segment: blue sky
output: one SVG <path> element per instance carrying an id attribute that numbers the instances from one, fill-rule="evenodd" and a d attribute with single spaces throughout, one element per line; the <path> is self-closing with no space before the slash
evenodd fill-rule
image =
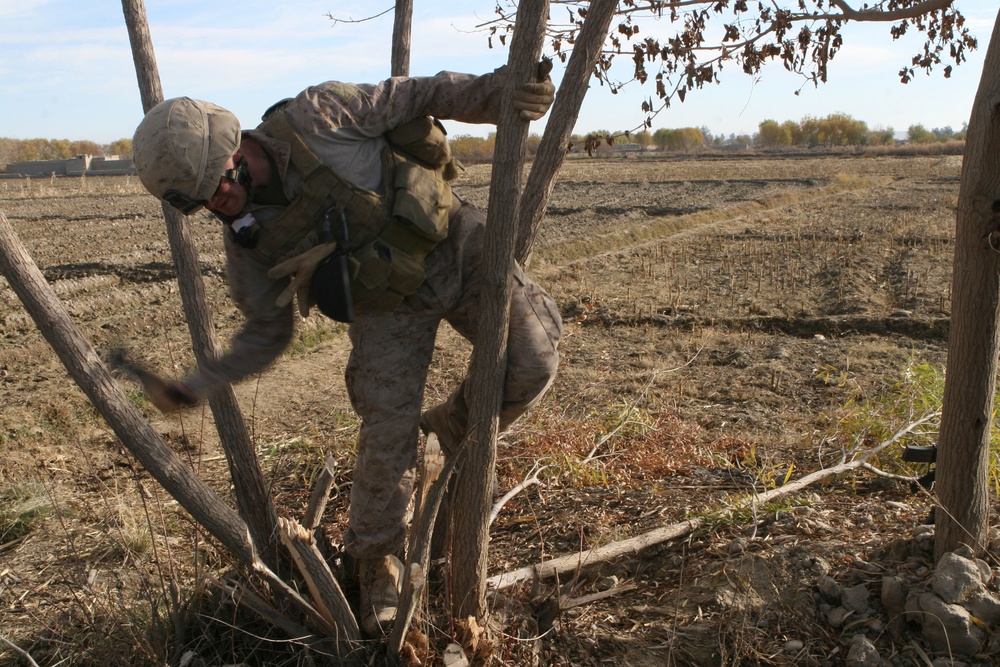
<path id="1" fill-rule="evenodd" d="M 260 113 L 274 101 L 292 95 L 308 85 L 331 79 L 369 83 L 388 77 L 392 14 L 362 23 L 334 23 L 327 15 L 356 20 L 389 9 L 393 0 L 377 0 L 361 5 L 354 0 L 300 0 L 278 3 L 268 0 L 242 0 L 238 3 L 213 3 L 202 0 L 146 0 L 146 8 L 165 97 L 187 95 L 215 102 L 234 111 L 245 126 L 256 126 Z M 653 129 L 706 125 L 714 134 L 754 133 L 762 119 L 793 120 L 842 111 L 875 127 L 892 127 L 899 133 L 914 123 L 958 129 L 968 119 L 997 10 L 981 0 L 957 0 L 981 46 L 948 80 L 939 71 L 902 86 L 896 73 L 922 45 L 915 31 L 900 42 L 891 41 L 888 24 L 849 24 L 844 30 L 845 46 L 830 67 L 830 82 L 817 88 L 807 87 L 795 95 L 803 80 L 773 65 L 754 81 L 732 64 L 722 71 L 722 83 L 697 91 L 655 118 Z M 116 0 L 0 0 L 0 137 L 90 140 L 105 143 L 131 135 L 141 116 L 141 105 L 121 4 Z M 443 69 L 483 73 L 506 62 L 506 48 L 489 49 L 485 34 L 475 28 L 493 17 L 494 1 L 451 2 L 416 0 L 410 73 L 432 74 Z M 653 94 L 653 87 L 633 85 L 617 96 L 595 84 L 588 94 L 575 131 L 632 129 L 642 122 L 641 100 Z M 493 128 L 451 123 L 450 133 L 484 135 Z M 641 22 L 644 33 L 671 33 L 669 23 Z M 631 63 L 622 58 L 618 75 L 628 77 Z M 542 132 L 543 124 L 536 123 L 532 131 Z M 557 62 L 554 79 L 563 71 Z"/>

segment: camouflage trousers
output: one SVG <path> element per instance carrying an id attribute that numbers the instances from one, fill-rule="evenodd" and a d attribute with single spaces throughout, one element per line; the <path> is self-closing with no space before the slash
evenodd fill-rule
<path id="1" fill-rule="evenodd" d="M 466 203 L 451 218 L 449 237 L 429 254 L 426 264 L 427 279 L 418 291 L 392 312 L 358 312 L 349 332 L 352 349 L 345 373 L 351 403 L 361 419 L 356 466 L 353 473 L 348 530 L 344 537 L 345 548 L 355 558 L 371 558 L 399 552 L 405 539 L 407 510 L 413 492 L 424 387 L 439 325 L 443 320 L 475 345 L 479 311 L 481 255 L 485 215 Z M 501 430 L 511 424 L 543 396 L 555 377 L 562 326 L 555 301 L 518 268 L 514 270 L 504 393 L 500 417 Z M 446 401 L 432 410 L 451 431 L 443 440 L 463 438 L 467 422 L 466 381 L 462 381 Z"/>

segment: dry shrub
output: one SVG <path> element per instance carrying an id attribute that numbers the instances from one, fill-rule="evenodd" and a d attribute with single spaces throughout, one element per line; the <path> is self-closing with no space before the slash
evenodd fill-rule
<path id="1" fill-rule="evenodd" d="M 544 404 L 532 412 L 501 445 L 499 467 L 500 474 L 514 480 L 521 480 L 534 463 L 541 460 L 548 462 L 554 471 L 550 476 L 569 486 L 601 486 L 632 487 L 643 486 L 673 474 L 686 472 L 693 467 L 728 466 L 744 458 L 749 445 L 745 440 L 725 437 L 715 440 L 706 440 L 702 427 L 685 419 L 676 411 L 659 408 L 641 409 L 634 406 L 610 406 L 607 414 L 589 414 L 573 418 Z"/>

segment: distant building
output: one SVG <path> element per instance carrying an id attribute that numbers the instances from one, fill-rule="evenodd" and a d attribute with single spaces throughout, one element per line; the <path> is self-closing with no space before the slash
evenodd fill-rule
<path id="1" fill-rule="evenodd" d="M 3 175 L 9 178 L 25 177 L 78 176 L 125 175 L 137 174 L 132 159 L 123 159 L 118 156 L 102 156 L 78 155 L 73 158 L 52 160 L 13 162 L 7 165 Z"/>

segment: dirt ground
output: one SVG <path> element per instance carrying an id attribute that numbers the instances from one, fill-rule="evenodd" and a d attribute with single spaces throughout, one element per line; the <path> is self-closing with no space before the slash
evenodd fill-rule
<path id="1" fill-rule="evenodd" d="M 916 368 L 943 369 L 951 303 L 950 282 L 961 157 L 703 156 L 684 159 L 573 159 L 563 168 L 537 239 L 529 272 L 559 301 L 565 325 L 560 375 L 544 401 L 500 440 L 501 492 L 518 483 L 537 461 L 548 466 L 534 485 L 505 505 L 493 527 L 490 574 L 621 540 L 695 516 L 709 519 L 694 533 L 564 578 L 557 592 L 549 581 L 508 592 L 531 623 L 496 637 L 492 654 L 504 665 L 840 665 L 857 633 L 867 635 L 888 665 L 924 664 L 920 635 L 889 632 L 878 594 L 884 573 L 930 566 L 928 554 L 913 549 L 898 563 L 899 543 L 919 539 L 932 501 L 904 480 L 864 473 L 841 476 L 776 503 L 725 514 L 734 502 L 856 455 L 880 442 L 873 413 Z M 0 634 L 42 664 L 145 664 L 308 664 L 302 656 L 257 639 L 211 581 L 224 577 L 232 565 L 132 459 L 75 386 L 7 283 L 0 279 L 0 518 L 24 496 L 35 498 L 34 520 L 17 531 L 0 522 Z M 0 180 L 0 207 L 78 327 L 101 354 L 123 347 L 165 375 L 181 375 L 193 360 L 159 205 L 128 177 L 100 179 Z M 273 369 L 236 387 L 281 516 L 300 517 L 322 460 L 333 455 L 339 471 L 324 530 L 334 546 L 343 530 L 356 424 L 341 379 L 349 348 L 344 326 L 315 316 L 302 323 L 296 342 Z M 226 464 L 207 414 L 199 410 L 163 417 L 122 377 L 158 432 L 222 494 L 231 494 Z M 242 321 L 226 294 L 219 223 L 205 213 L 190 220 L 218 336 L 225 342 Z M 444 326 L 425 393 L 428 405 L 444 398 L 464 373 L 469 347 Z M 816 584 L 821 574 L 871 591 L 871 611 L 837 627 L 830 622 Z M 486 205 L 489 168 L 475 166 L 463 173 L 456 191 L 476 204 Z M 900 445 L 877 460 L 886 471 L 911 476 L 922 471 L 899 464 Z M 0 664 L 26 664 L 18 651 L 0 646 Z M 443 622 L 427 634 L 435 640 L 453 633 Z M 964 664 L 992 664 L 996 656 L 983 653 Z"/>

